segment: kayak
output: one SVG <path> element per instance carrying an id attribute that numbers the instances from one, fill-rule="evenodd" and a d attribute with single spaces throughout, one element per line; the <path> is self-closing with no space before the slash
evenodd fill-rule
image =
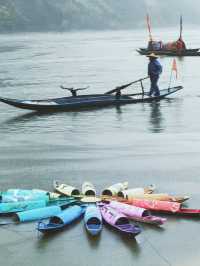
<path id="1" fill-rule="evenodd" d="M 86 196 L 88 196 L 95 197 L 96 195 L 96 191 L 94 185 L 90 182 L 84 182 L 82 185 L 82 194 Z"/>
<path id="2" fill-rule="evenodd" d="M 97 94 L 74 96 L 48 99 L 40 100 L 26 100 L 12 99 L 0 97 L 0 101 L 7 104 L 18 108 L 36 111 L 45 112 L 68 111 L 96 108 L 96 107 L 117 106 L 136 103 L 157 101 L 162 99 L 174 93 L 175 93 L 183 88 L 182 86 L 177 86 L 169 88 L 160 90 L 160 96 L 153 96 L 149 97 L 148 92 L 144 92 L 131 94 L 123 94 L 119 97 L 115 95 L 113 95 L 108 92 L 105 94 Z M 117 89 L 114 89 L 113 92 L 117 92 Z"/>
<path id="3" fill-rule="evenodd" d="M 93 236 L 95 236 L 99 234 L 101 232 L 102 228 L 102 218 L 101 213 L 98 206 L 94 205 L 91 205 L 87 206 L 84 216 L 84 221 L 87 232 Z"/>
<path id="4" fill-rule="evenodd" d="M 128 188 L 128 182 L 125 182 L 121 183 L 117 183 L 110 186 L 106 188 L 102 191 L 102 196 L 109 196 L 114 197 L 112 196 L 117 196 L 117 195 L 119 192 Z"/>
<path id="5" fill-rule="evenodd" d="M 47 207 L 39 208 L 35 209 L 21 212 L 17 212 L 15 215 L 16 220 L 19 222 L 26 222 L 43 219 L 48 218 L 55 215 L 59 214 L 61 211 L 62 210 L 60 206 L 51 206 Z"/>
<path id="6" fill-rule="evenodd" d="M 16 212 L 15 215 L 16 220 L 20 222 L 26 222 L 35 220 L 39 220 L 51 217 L 58 214 L 59 213 L 63 210 L 72 205 L 73 205 L 77 204 L 77 200 L 74 199 L 69 197 L 68 198 L 64 197 L 66 198 L 61 200 L 60 199 L 54 200 L 51 201 L 48 206 L 20 212 Z"/>
<path id="7" fill-rule="evenodd" d="M 54 181 L 53 185 L 55 190 L 61 194 L 67 196 L 76 196 L 80 195 L 80 191 L 76 188 L 72 186 L 64 184 L 60 184 L 58 181 Z"/>
<path id="8" fill-rule="evenodd" d="M 147 210 L 143 208 L 133 206 L 127 205 L 129 204 L 122 203 L 115 201 L 111 201 L 110 203 L 109 201 L 109 206 L 117 210 L 125 215 L 130 219 L 141 222 L 156 225 L 163 225 L 166 220 L 167 219 L 163 218 L 151 215 L 151 213 Z"/>
<path id="9" fill-rule="evenodd" d="M 136 225 L 130 224 L 128 219 L 125 215 L 110 207 L 105 204 L 100 204 L 100 209 L 102 216 L 106 223 L 107 223 L 119 231 L 126 234 L 134 236 L 134 237 L 140 233 L 141 233 L 141 231 L 140 227 Z"/>
<path id="10" fill-rule="evenodd" d="M 140 207 L 148 210 L 157 211 L 163 211 L 175 213 L 180 210 L 181 206 L 181 204 L 176 202 L 171 202 L 155 200 L 139 199 L 130 199 L 132 200 L 127 200 L 125 203 L 136 206 L 136 207 Z"/>
<path id="11" fill-rule="evenodd" d="M 10 213 L 23 211 L 35 209 L 45 207 L 47 203 L 46 204 L 46 200 L 34 200 L 30 201 L 22 201 L 16 202 L 0 203 L 0 214 Z"/>
<path id="12" fill-rule="evenodd" d="M 65 210 L 64 210 L 58 214 L 51 217 L 46 223 L 41 220 L 39 221 L 37 226 L 37 230 L 43 233 L 49 233 L 57 231 L 64 229 L 65 226 L 70 224 L 74 221 L 78 219 L 85 211 L 85 208 L 76 205 L 68 208 Z"/>
<path id="13" fill-rule="evenodd" d="M 173 202 L 177 202 L 182 203 L 189 199 L 189 197 L 187 196 L 173 196 L 169 195 L 166 193 L 153 194 L 149 194 L 141 193 L 142 194 L 137 193 L 133 194 L 127 193 L 127 196 L 124 198 L 128 200 L 135 199 L 140 199 L 155 200 L 164 201 Z"/>
<path id="14" fill-rule="evenodd" d="M 120 190 L 117 194 L 118 197 L 126 198 L 124 199 L 129 199 L 130 197 L 134 197 L 138 195 L 142 195 L 141 196 L 148 194 L 147 195 L 151 194 L 155 190 L 155 186 L 151 185 L 149 187 L 145 187 L 128 189 L 121 191 Z"/>
<path id="15" fill-rule="evenodd" d="M 1 193 L 0 200 L 1 203 L 5 203 L 21 201 L 26 201 L 39 200 L 43 200 L 47 201 L 49 200 L 49 196 L 47 192 L 40 191 L 34 190 L 13 189 L 12 189 L 6 191 Z"/>
<path id="16" fill-rule="evenodd" d="M 0 214 L 6 214 L 20 212 L 36 209 L 45 207 L 50 206 L 62 206 L 64 207 L 72 204 L 76 204 L 77 202 L 77 200 L 72 197 L 62 197 L 64 198 L 48 199 L 44 198 L 33 200 L 27 200 L 8 202 L 3 203 L 5 202 L 0 203 Z"/>

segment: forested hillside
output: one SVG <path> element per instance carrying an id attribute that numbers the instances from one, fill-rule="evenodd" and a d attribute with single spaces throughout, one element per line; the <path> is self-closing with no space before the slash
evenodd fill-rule
<path id="1" fill-rule="evenodd" d="M 143 26 L 145 22 L 145 14 L 149 12 L 155 25 L 160 26 L 177 25 L 180 13 L 183 14 L 185 23 L 196 24 L 200 23 L 200 10 L 199 12 L 200 3 L 196 0 L 176 0 L 178 1 L 170 0 L 114 0 L 0 0 L 0 32 L 9 31 L 52 31 L 56 30 L 60 31 L 71 30 L 100 29 L 111 29 L 134 28 Z"/>

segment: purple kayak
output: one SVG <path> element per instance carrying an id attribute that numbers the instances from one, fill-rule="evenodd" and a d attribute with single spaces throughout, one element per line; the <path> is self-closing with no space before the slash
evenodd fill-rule
<path id="1" fill-rule="evenodd" d="M 152 224 L 157 225 L 163 225 L 166 220 L 166 218 L 156 217 L 158 216 L 152 216 L 150 212 L 147 210 L 143 208 L 138 207 L 115 201 L 110 201 L 109 205 L 112 209 L 113 208 L 127 216 L 130 219 L 132 219 L 136 221 Z"/>
<path id="2" fill-rule="evenodd" d="M 110 207 L 106 205 L 101 205 L 100 203 L 100 209 L 103 219 L 110 225 L 122 232 L 128 234 L 135 236 L 142 232 L 141 231 L 140 227 L 136 225 L 130 224 L 128 219 L 125 215 Z"/>

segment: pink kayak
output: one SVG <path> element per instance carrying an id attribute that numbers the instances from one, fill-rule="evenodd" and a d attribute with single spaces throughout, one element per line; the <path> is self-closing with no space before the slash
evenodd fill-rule
<path id="1" fill-rule="evenodd" d="M 118 202 L 116 201 L 111 201 L 109 204 L 110 207 L 113 208 L 127 216 L 127 217 L 136 221 L 152 224 L 159 225 L 165 224 L 163 223 L 167 221 L 166 220 L 165 218 L 161 218 L 156 216 L 152 216 L 149 211 L 143 208 L 134 206 L 131 206 L 127 204 Z"/>
<path id="2" fill-rule="evenodd" d="M 125 215 L 110 207 L 105 204 L 100 204 L 100 209 L 103 219 L 110 225 L 122 232 L 128 234 L 135 236 L 142 232 L 139 226 L 130 224 L 128 219 Z"/>
<path id="3" fill-rule="evenodd" d="M 148 210 L 159 211 L 164 211 L 171 212 L 175 213 L 180 210 L 181 206 L 181 204 L 176 202 L 169 202 L 165 201 L 151 200 L 137 199 L 133 199 L 129 201 L 124 202 L 126 203 L 138 207 L 144 208 Z"/>
<path id="4" fill-rule="evenodd" d="M 132 205 L 150 210 L 154 211 L 158 211 L 171 213 L 186 216 L 192 216 L 190 217 L 196 216 L 200 216 L 200 209 L 194 209 L 186 208 L 182 208 L 180 203 L 175 202 L 171 202 L 152 200 L 147 200 L 133 199 L 135 200 L 127 201 L 126 202 L 126 203 Z"/>

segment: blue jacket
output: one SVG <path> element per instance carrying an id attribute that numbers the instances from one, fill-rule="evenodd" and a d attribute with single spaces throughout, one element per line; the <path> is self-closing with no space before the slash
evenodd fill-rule
<path id="1" fill-rule="evenodd" d="M 150 61 L 148 65 L 148 74 L 150 77 L 155 76 L 159 76 L 162 72 L 162 67 L 159 61 L 155 59 L 151 61 Z"/>

